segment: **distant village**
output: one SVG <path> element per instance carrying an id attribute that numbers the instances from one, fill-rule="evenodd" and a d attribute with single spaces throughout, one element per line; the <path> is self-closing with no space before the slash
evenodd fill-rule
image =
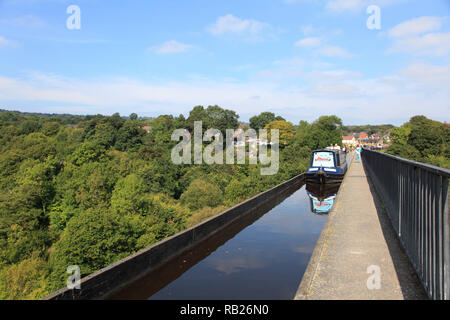
<path id="1" fill-rule="evenodd" d="M 375 134 L 369 135 L 363 131 L 359 133 L 353 133 L 350 135 L 342 136 L 342 145 L 349 149 L 354 149 L 358 146 L 362 146 L 374 150 L 381 150 L 385 149 L 389 146 L 391 142 L 389 133 L 385 135 Z"/>
<path id="2" fill-rule="evenodd" d="M 346 135 L 342 136 L 342 147 L 344 147 L 348 150 L 353 150 L 360 146 L 365 147 L 369 149 L 376 150 L 383 150 L 389 147 L 391 143 L 390 134 L 388 133 L 384 135 L 378 134 L 376 133 L 369 135 L 365 132 L 360 132 L 358 133 L 351 133 L 350 135 Z M 255 142 L 260 145 L 263 144 L 272 144 L 265 141 L 260 141 L 259 139 L 246 137 L 245 141 L 236 141 L 238 136 L 243 133 L 244 129 L 240 128 L 234 132 L 234 142 L 236 147 L 242 144 L 251 142 Z M 148 133 L 151 131 L 152 127 L 150 126 L 144 126 L 140 127 Z M 66 127 L 77 127 L 77 124 L 67 124 Z"/>

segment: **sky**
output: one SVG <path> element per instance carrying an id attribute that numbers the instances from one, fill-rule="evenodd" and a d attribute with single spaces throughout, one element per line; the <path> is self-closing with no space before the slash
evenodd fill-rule
<path id="1" fill-rule="evenodd" d="M 117 112 L 123 115 L 156 116 L 161 114 L 186 115 L 196 105 L 216 105 L 236 111 L 242 122 L 263 111 L 271 111 L 296 124 L 301 120 L 312 121 L 323 115 L 338 115 L 346 125 L 367 124 L 403 124 L 415 115 L 424 115 L 434 120 L 450 122 L 450 0 L 220 0 L 157 1 L 149 0 L 0 0 L 0 109 L 30 112 L 110 115 Z M 79 21 L 76 11 L 70 10 L 72 5 L 79 9 Z M 380 11 L 368 10 L 374 6 Z"/>

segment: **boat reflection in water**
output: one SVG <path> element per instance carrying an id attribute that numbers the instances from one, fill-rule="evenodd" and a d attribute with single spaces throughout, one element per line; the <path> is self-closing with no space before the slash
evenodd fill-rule
<path id="1" fill-rule="evenodd" d="M 326 184 L 316 183 L 306 183 L 306 190 L 310 200 L 311 211 L 316 214 L 322 215 L 323 214 L 327 214 L 332 208 L 334 204 L 335 199 L 341 183 Z"/>

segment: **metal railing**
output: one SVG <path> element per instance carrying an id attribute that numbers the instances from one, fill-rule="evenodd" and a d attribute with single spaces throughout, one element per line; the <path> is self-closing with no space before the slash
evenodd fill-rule
<path id="1" fill-rule="evenodd" d="M 368 171 L 377 192 L 380 196 L 396 232 L 428 295 L 432 299 L 450 299 L 450 240 L 449 236 L 450 230 L 448 203 L 448 179 L 450 175 L 450 170 L 412 161 L 380 152 L 363 149 L 362 154 L 363 164 Z"/>

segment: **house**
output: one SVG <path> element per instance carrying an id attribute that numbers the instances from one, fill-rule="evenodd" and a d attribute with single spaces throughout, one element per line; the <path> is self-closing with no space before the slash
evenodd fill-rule
<path id="1" fill-rule="evenodd" d="M 363 133 L 360 133 L 358 137 L 358 141 L 364 141 L 368 139 L 368 137 L 366 133 L 365 132 L 361 132 Z"/>
<path id="2" fill-rule="evenodd" d="M 342 136 L 342 143 L 343 145 L 348 147 L 349 146 L 355 146 L 357 145 L 357 141 L 353 135 L 348 135 L 350 136 Z"/>
<path id="3" fill-rule="evenodd" d="M 148 134 L 152 128 L 151 126 L 142 126 L 141 129 L 145 130 Z"/>
<path id="4" fill-rule="evenodd" d="M 376 134 L 372 134 L 370 137 L 370 139 L 375 140 L 381 140 L 384 138 L 380 135 L 375 133 Z"/>

